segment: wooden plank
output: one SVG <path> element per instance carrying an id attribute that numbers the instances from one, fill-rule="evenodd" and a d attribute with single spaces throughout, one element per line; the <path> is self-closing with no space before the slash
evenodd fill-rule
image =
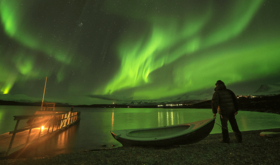
<path id="1" fill-rule="evenodd" d="M 42 126 L 40 125 L 37 126 L 27 127 L 26 128 L 18 129 L 15 131 L 10 131 L 9 134 L 17 133 L 31 129 L 38 128 L 40 128 Z"/>
<path id="2" fill-rule="evenodd" d="M 55 113 L 40 115 L 42 114 L 36 115 L 26 115 L 18 116 L 14 116 L 14 120 L 28 119 L 42 117 L 46 116 L 61 115 L 67 113 L 67 112 L 63 113 Z"/>

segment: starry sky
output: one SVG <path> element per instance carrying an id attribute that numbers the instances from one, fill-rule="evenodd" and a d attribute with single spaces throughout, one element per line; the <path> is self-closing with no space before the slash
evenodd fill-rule
<path id="1" fill-rule="evenodd" d="M 0 0 L 0 99 L 7 100 L 41 101 L 46 77 L 48 77 L 45 99 L 51 102 L 60 102 L 74 104 L 90 104 L 119 103 L 136 100 L 166 100 L 179 97 L 183 95 L 193 99 L 211 99 L 216 80 L 221 80 L 237 94 L 252 94 L 263 84 L 280 83 L 280 59 L 280 19 L 279 9 L 280 1 L 276 0 L 211 0 L 205 1 L 187 0 L 60 0 Z M 202 95 L 206 92 L 210 95 Z"/>

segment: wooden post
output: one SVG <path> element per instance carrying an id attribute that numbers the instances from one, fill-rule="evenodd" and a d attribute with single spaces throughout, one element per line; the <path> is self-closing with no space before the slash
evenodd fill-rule
<path id="1" fill-rule="evenodd" d="M 64 122 L 64 117 L 65 115 L 63 113 L 62 118 L 60 121 L 61 121 L 60 126 L 60 130 L 63 126 Z M 64 116 L 63 117 L 63 115 L 64 115 Z"/>
<path id="2" fill-rule="evenodd" d="M 30 128 L 29 133 L 27 139 L 26 144 L 26 146 L 29 140 L 30 135 L 32 128 Z"/>
<path id="3" fill-rule="evenodd" d="M 57 122 L 57 129 L 55 130 L 58 130 L 59 124 L 59 119 Z"/>
<path id="4" fill-rule="evenodd" d="M 27 139 L 26 144 L 26 146 L 29 140 L 29 137 L 31 133 L 32 127 L 34 122 L 34 118 L 31 123 L 31 127 L 29 131 L 29 133 Z"/>
<path id="5" fill-rule="evenodd" d="M 40 137 L 41 132 L 42 128 L 41 126 L 40 129 L 38 137 Z"/>
<path id="6" fill-rule="evenodd" d="M 13 135 L 11 139 L 11 141 L 9 147 L 7 151 L 7 156 L 12 146 L 12 144 L 14 140 L 15 134 L 17 133 L 13 133 Z M 17 128 L 20 120 L 17 120 L 17 122 L 14 130 L 15 132 Z"/>
<path id="7" fill-rule="evenodd" d="M 42 101 L 41 107 L 41 111 L 43 109 L 43 105 L 45 92 L 47 80 L 47 77 L 46 77 L 44 89 Z"/>
<path id="8" fill-rule="evenodd" d="M 69 112 L 67 116 L 67 121 L 66 125 L 69 125 L 70 123 L 70 121 L 71 117 L 70 119 L 71 112 Z"/>
<path id="9" fill-rule="evenodd" d="M 54 121 L 51 123 L 53 124 L 52 131 L 53 133 L 54 125 Z"/>
<path id="10" fill-rule="evenodd" d="M 48 128 L 47 135 L 49 133 L 50 125 L 50 123 Z"/>

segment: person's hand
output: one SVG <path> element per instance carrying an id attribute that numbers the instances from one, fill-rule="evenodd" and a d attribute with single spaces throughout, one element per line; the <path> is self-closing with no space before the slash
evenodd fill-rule
<path id="1" fill-rule="evenodd" d="M 222 118 L 223 118 L 222 114 L 221 117 Z"/>
<path id="2" fill-rule="evenodd" d="M 215 114 L 212 116 L 216 118 L 216 114 Z"/>
<path id="3" fill-rule="evenodd" d="M 234 114 L 235 115 L 239 114 L 238 113 L 237 110 Z"/>

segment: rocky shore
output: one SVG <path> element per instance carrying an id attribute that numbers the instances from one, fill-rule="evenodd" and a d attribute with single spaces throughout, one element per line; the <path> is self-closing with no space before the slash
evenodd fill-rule
<path id="1" fill-rule="evenodd" d="M 221 164 L 236 164 L 240 165 L 245 164 L 278 164 L 280 161 L 280 155 L 279 151 L 280 145 L 280 137 L 268 138 L 260 136 L 261 129 L 257 131 L 252 131 L 242 132 L 243 136 L 243 143 L 237 143 L 233 133 L 230 133 L 230 138 L 231 140 L 229 144 L 220 143 L 221 134 L 212 134 L 203 140 L 197 143 L 188 145 L 176 146 L 165 148 L 154 148 L 132 147 L 123 147 L 110 150 L 91 151 L 79 152 L 67 154 L 63 154 L 51 157 L 46 156 L 42 157 L 23 159 L 14 159 L 0 160 L 0 164 L 24 164 L 28 165 L 47 164 L 82 164 L 86 165 L 89 164 L 121 164 L 138 165 L 160 164 L 172 165 L 177 164 L 179 165 L 194 164 L 216 165 Z M 267 130 L 268 131 L 280 132 L 280 129 Z"/>

